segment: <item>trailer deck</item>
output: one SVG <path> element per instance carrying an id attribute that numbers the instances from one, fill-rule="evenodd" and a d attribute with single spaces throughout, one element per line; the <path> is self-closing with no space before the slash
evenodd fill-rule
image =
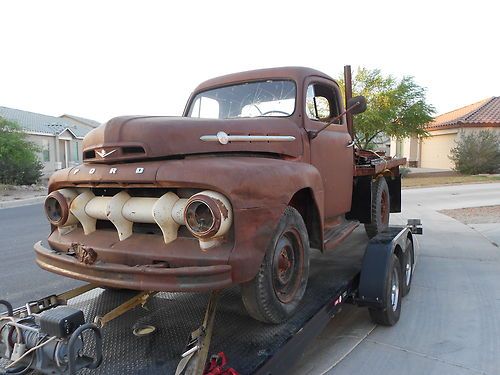
<path id="1" fill-rule="evenodd" d="M 228 365 L 240 374 L 283 374 L 298 360 L 305 347 L 317 336 L 346 300 L 370 306 L 369 295 L 358 295 L 358 288 L 361 284 L 360 271 L 369 268 L 363 262 L 367 248 L 377 252 L 377 246 L 384 246 L 392 252 L 397 241 L 401 244 L 400 236 L 409 232 L 406 228 L 392 227 L 386 235 L 369 241 L 363 229 L 359 228 L 354 231 L 350 240 L 342 244 L 333 252 L 322 254 L 316 250 L 312 250 L 309 281 L 305 296 L 297 313 L 288 322 L 278 325 L 264 324 L 249 317 L 245 310 L 237 287 L 223 290 L 218 298 L 214 325 L 208 354 L 224 353 L 228 360 Z M 199 328 L 209 301 L 210 293 L 169 293 L 162 292 L 152 295 L 146 302 L 144 308 L 137 307 L 110 321 L 102 329 L 102 343 L 104 358 L 101 365 L 96 370 L 83 369 L 78 373 L 89 374 L 175 374 L 182 354 L 186 351 L 186 344 L 191 333 Z M 85 321 L 92 322 L 95 318 L 104 316 L 114 309 L 137 295 L 135 291 L 119 291 L 96 288 L 68 300 L 68 306 L 81 310 L 85 316 Z M 137 336 L 133 330 L 140 327 L 154 327 L 150 334 Z M 86 346 L 87 355 L 93 357 L 95 345 Z M 0 369 L 8 362 L 0 360 Z M 91 338 L 87 336 L 86 341 L 93 342 Z"/>
<path id="2" fill-rule="evenodd" d="M 222 292 L 218 305 L 213 336 L 209 353 L 224 352 L 229 360 L 229 365 L 241 374 L 254 374 L 269 361 L 277 361 L 280 349 L 326 304 L 332 301 L 332 296 L 338 296 L 347 289 L 360 270 L 367 238 L 362 229 L 353 234 L 352 240 L 326 256 L 315 250 L 311 260 L 310 276 L 308 288 L 300 309 L 294 317 L 285 324 L 271 325 L 258 322 L 248 316 L 242 304 L 238 288 L 228 289 Z M 184 350 L 189 334 L 199 326 L 206 308 L 209 293 L 158 293 L 147 302 L 146 309 L 137 308 L 109 323 L 103 330 L 103 345 L 106 349 L 103 362 L 97 370 L 85 370 L 81 373 L 104 374 L 174 374 L 181 355 Z M 87 321 L 92 321 L 95 316 L 101 316 L 133 296 L 135 292 L 124 292 L 96 289 L 70 300 L 69 305 L 81 309 L 84 313 Z M 157 330 L 149 335 L 138 337 L 133 334 L 133 327 L 140 325 L 153 325 Z"/>

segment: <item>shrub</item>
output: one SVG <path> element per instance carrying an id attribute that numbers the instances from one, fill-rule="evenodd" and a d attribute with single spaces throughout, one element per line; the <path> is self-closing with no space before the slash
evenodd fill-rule
<path id="1" fill-rule="evenodd" d="M 0 183 L 9 184 L 32 184 L 38 182 L 42 174 L 43 165 L 38 159 L 36 153 L 39 151 L 36 145 L 26 140 L 26 135 L 21 131 L 20 127 L 16 123 L 0 118 Z"/>
<path id="2" fill-rule="evenodd" d="M 467 134 L 462 132 L 459 139 L 456 143 L 456 146 L 451 150 L 449 158 L 455 163 L 455 170 L 463 174 L 496 173 L 500 172 L 500 133 L 496 133 L 492 131 L 483 130 L 478 132 L 472 132 Z"/>
<path id="3" fill-rule="evenodd" d="M 404 167 L 400 167 L 399 170 L 401 178 L 404 178 L 408 176 L 411 172 L 410 168 Z"/>

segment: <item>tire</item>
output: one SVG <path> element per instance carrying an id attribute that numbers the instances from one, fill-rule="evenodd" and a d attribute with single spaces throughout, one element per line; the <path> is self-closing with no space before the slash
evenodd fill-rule
<path id="1" fill-rule="evenodd" d="M 405 252 L 402 272 L 403 280 L 402 292 L 402 296 L 405 297 L 410 291 L 413 277 L 414 265 L 414 258 L 415 260 L 413 242 L 407 237 L 406 251 Z"/>
<path id="2" fill-rule="evenodd" d="M 389 225 L 390 209 L 390 196 L 387 183 L 384 177 L 380 176 L 372 183 L 372 197 L 371 214 L 372 222 L 369 224 L 365 224 L 365 230 L 369 238 L 373 238 L 378 234 L 387 230 Z"/>
<path id="3" fill-rule="evenodd" d="M 374 323 L 386 326 L 393 326 L 398 322 L 401 311 L 401 301 L 402 297 L 401 284 L 402 278 L 401 265 L 397 256 L 393 254 L 389 268 L 390 272 L 386 275 L 385 284 L 386 299 L 384 308 L 378 309 L 369 308 L 370 317 Z"/>
<path id="4" fill-rule="evenodd" d="M 296 209 L 289 206 L 285 210 L 266 250 L 264 258 L 257 274 L 252 280 L 241 285 L 241 291 L 243 303 L 249 315 L 255 319 L 267 323 L 280 323 L 291 317 L 295 312 L 305 292 L 309 273 L 309 242 L 307 230 L 302 217 Z"/>

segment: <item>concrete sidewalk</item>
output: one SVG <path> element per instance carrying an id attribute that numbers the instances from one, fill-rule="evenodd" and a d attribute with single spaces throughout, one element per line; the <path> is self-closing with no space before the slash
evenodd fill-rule
<path id="1" fill-rule="evenodd" d="M 17 207 L 36 204 L 42 203 L 45 199 L 45 196 L 38 196 L 40 197 L 35 197 L 23 199 L 14 200 L 6 201 L 0 201 L 0 209 Z"/>

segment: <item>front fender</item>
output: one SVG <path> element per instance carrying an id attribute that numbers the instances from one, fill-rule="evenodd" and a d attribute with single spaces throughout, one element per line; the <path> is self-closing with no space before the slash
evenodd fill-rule
<path id="1" fill-rule="evenodd" d="M 258 157 L 212 157 L 181 160 L 166 164 L 158 169 L 157 180 L 160 184 L 177 185 L 181 182 L 186 187 L 197 186 L 218 191 L 227 196 L 233 205 L 234 213 L 234 246 L 229 259 L 232 270 L 233 281 L 239 283 L 248 281 L 254 277 L 257 272 L 282 214 L 296 192 L 306 188 L 310 188 L 317 206 L 320 217 L 323 217 L 323 204 L 324 198 L 322 180 L 318 170 L 312 165 L 300 162 Z"/>
<path id="2" fill-rule="evenodd" d="M 242 209 L 265 207 L 288 204 L 295 193 L 304 188 L 311 188 L 318 206 L 321 216 L 324 201 L 322 180 L 319 171 L 312 165 L 301 162 L 259 157 L 229 157 L 208 157 L 169 161 L 160 166 L 156 175 L 156 182 L 164 186 L 197 187 L 211 189 L 221 192 L 229 198 L 234 207 Z"/>

